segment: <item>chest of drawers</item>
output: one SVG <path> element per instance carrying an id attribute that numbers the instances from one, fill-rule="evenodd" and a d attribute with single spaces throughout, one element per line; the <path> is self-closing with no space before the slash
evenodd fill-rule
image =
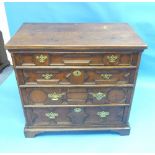
<path id="1" fill-rule="evenodd" d="M 20 94 L 26 120 L 25 130 L 25 137 L 32 137 L 42 132 L 63 131 L 112 131 L 120 134 L 121 135 L 128 135 L 130 131 L 129 123 L 128 123 L 132 100 L 142 51 L 148 46 L 139 38 L 129 25 L 124 23 L 120 24 L 68 24 L 26 23 L 19 30 L 7 44 L 6 48 L 11 52 Z"/>

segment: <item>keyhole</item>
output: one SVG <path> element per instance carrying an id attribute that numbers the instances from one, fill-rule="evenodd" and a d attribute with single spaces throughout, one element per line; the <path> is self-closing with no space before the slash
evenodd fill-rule
<path id="1" fill-rule="evenodd" d="M 82 73 L 78 70 L 77 70 L 73 72 L 73 75 L 76 76 L 80 76 L 81 74 Z"/>

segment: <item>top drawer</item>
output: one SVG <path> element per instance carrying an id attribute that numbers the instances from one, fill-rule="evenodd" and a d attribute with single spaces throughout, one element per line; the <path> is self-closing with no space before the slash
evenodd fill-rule
<path id="1" fill-rule="evenodd" d="M 116 52 L 118 53 L 112 52 L 114 53 L 81 53 L 64 53 L 66 54 L 60 53 L 61 54 L 54 53 L 56 54 L 50 53 L 34 53 L 28 54 L 30 53 L 24 53 L 20 54 L 16 53 L 14 54 L 15 58 L 15 65 L 18 66 L 51 66 L 55 65 L 55 66 L 59 65 L 64 66 L 84 66 L 82 65 L 88 66 L 92 66 L 90 65 L 97 66 L 136 66 L 137 64 L 138 54 L 134 53 L 125 53 L 125 54 Z"/>

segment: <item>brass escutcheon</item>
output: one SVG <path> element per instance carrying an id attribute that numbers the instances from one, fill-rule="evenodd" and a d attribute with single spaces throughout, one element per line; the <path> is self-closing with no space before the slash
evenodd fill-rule
<path id="1" fill-rule="evenodd" d="M 51 100 L 56 101 L 60 99 L 58 98 L 60 98 L 65 94 L 61 93 L 59 94 L 55 92 L 53 93 L 48 94 L 48 96 Z"/>
<path id="2" fill-rule="evenodd" d="M 110 113 L 105 111 L 99 111 L 101 112 L 97 112 L 97 114 L 100 118 L 104 118 L 108 116 Z"/>
<path id="3" fill-rule="evenodd" d="M 44 63 L 46 61 L 47 57 L 48 56 L 44 55 L 41 54 L 40 56 L 36 56 L 36 58 L 40 63 Z"/>
<path id="4" fill-rule="evenodd" d="M 107 58 L 110 63 L 114 63 L 118 60 L 118 56 L 116 55 L 110 55 L 112 56 L 107 56 Z"/>
<path id="5" fill-rule="evenodd" d="M 73 70 L 73 75 L 76 76 L 80 76 L 81 75 L 81 71 L 79 70 L 75 70 L 74 72 Z"/>
<path id="6" fill-rule="evenodd" d="M 90 93 L 92 96 L 98 100 L 102 100 L 105 96 L 106 98 L 106 94 L 101 92 L 97 92 L 99 93 Z"/>
<path id="7" fill-rule="evenodd" d="M 45 117 L 46 116 L 50 119 L 56 119 L 54 118 L 58 117 L 59 114 L 58 113 L 50 112 L 49 113 L 45 113 Z"/>
<path id="8" fill-rule="evenodd" d="M 46 80 L 50 80 L 53 76 L 53 74 L 42 74 L 42 77 Z"/>

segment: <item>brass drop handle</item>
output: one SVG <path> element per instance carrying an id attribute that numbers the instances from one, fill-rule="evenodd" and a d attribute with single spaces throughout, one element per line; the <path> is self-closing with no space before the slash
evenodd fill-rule
<path id="1" fill-rule="evenodd" d="M 54 119 L 60 115 L 58 113 L 50 112 L 49 113 L 45 113 L 45 116 L 49 118 L 50 119 Z"/>
<path id="2" fill-rule="evenodd" d="M 82 74 L 80 70 L 75 70 L 74 72 L 73 70 L 73 75 L 77 77 L 80 76 L 82 75 L 80 74 Z"/>
<path id="3" fill-rule="evenodd" d="M 118 59 L 119 57 L 116 55 L 109 55 L 111 56 L 107 56 L 108 61 L 111 63 L 115 63 Z"/>
<path id="4" fill-rule="evenodd" d="M 96 115 L 97 115 L 101 118 L 106 118 L 110 113 L 106 111 L 99 111 L 101 112 L 97 112 Z"/>
<path id="5" fill-rule="evenodd" d="M 48 57 L 45 55 L 41 54 L 41 55 L 36 56 L 36 58 L 40 63 L 44 63 Z"/>
<path id="6" fill-rule="evenodd" d="M 42 74 L 43 79 L 48 80 L 50 80 L 53 76 L 53 74 Z"/>
<path id="7" fill-rule="evenodd" d="M 109 73 L 105 74 L 102 74 L 100 75 L 102 79 L 107 80 L 109 80 L 112 76 L 112 74 L 107 74 Z"/>
<path id="8" fill-rule="evenodd" d="M 64 94 L 65 93 L 57 93 L 56 92 L 48 94 L 48 96 L 51 100 L 56 101 L 60 99 Z"/>
<path id="9" fill-rule="evenodd" d="M 106 94 L 102 92 L 97 92 L 99 93 L 90 93 L 93 97 L 100 101 L 101 100 L 106 97 Z"/>

